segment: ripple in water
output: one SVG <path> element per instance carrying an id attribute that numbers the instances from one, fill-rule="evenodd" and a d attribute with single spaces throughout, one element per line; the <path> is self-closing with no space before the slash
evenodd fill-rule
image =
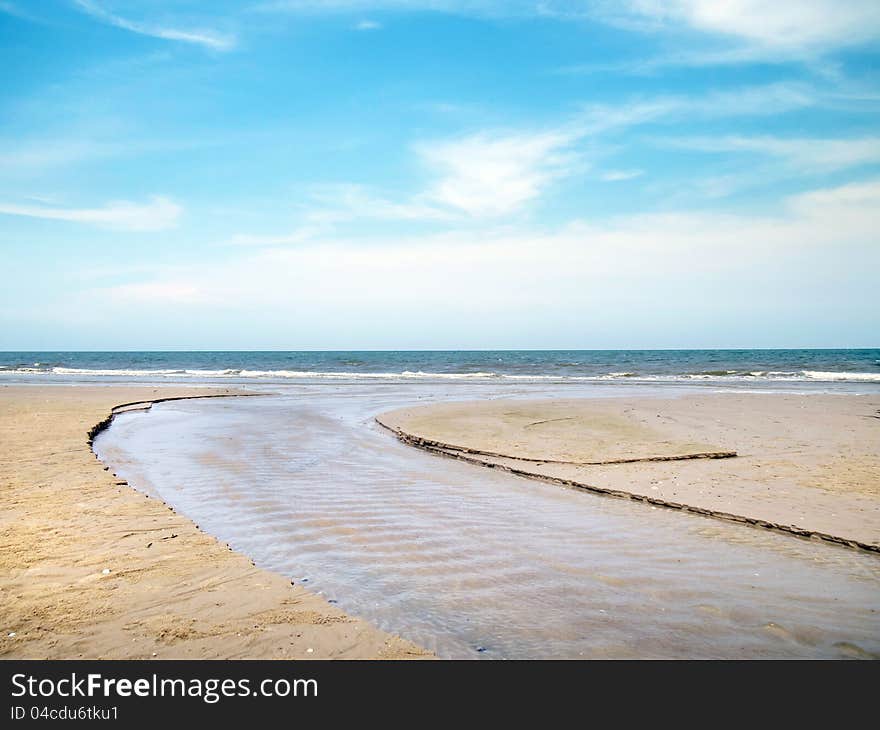
<path id="1" fill-rule="evenodd" d="M 880 655 L 880 560 L 873 555 L 533 481 L 430 455 L 402 445 L 372 423 L 374 414 L 426 398 L 450 397 L 435 388 L 399 385 L 303 388 L 274 397 L 173 402 L 157 405 L 150 412 L 124 414 L 95 442 L 98 455 L 134 486 L 159 496 L 212 534 L 253 558 L 262 567 L 275 570 L 338 602 L 342 608 L 448 657 L 523 658 L 636 657 L 866 657 Z"/>

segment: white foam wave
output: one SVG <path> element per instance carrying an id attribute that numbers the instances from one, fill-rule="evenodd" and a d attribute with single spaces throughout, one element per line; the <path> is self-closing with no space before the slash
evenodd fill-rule
<path id="1" fill-rule="evenodd" d="M 803 371 L 805 376 L 809 379 L 827 381 L 875 382 L 880 382 L 880 373 L 855 373 L 835 372 L 813 371 Z"/>
<path id="2" fill-rule="evenodd" d="M 184 374 L 185 371 L 173 369 L 97 369 L 79 368 L 53 367 L 51 372 L 55 374 L 64 375 L 108 376 L 130 376 L 134 377 L 149 376 L 162 376 L 179 375 Z M 45 372 L 47 371 L 37 370 L 34 372 Z"/>
<path id="3" fill-rule="evenodd" d="M 34 367 L 2 368 L 0 372 L 7 374 L 34 375 L 53 375 L 77 377 L 179 378 L 183 379 L 210 378 L 332 380 L 500 380 L 531 382 L 590 382 L 624 380 L 631 382 L 678 382 L 699 381 L 748 382 L 766 381 L 781 382 L 835 382 L 880 383 L 880 373 L 867 373 L 836 371 L 755 371 L 738 373 L 731 371 L 724 375 L 705 373 L 673 374 L 640 374 L 629 372 L 615 372 L 593 375 L 539 374 L 505 374 L 493 372 L 432 372 L 418 371 L 386 372 L 342 372 L 295 370 L 256 370 L 229 368 L 223 369 L 147 369 L 125 368 L 113 369 L 58 367 L 46 368 Z"/>
<path id="4" fill-rule="evenodd" d="M 310 378 L 325 379 L 475 379 L 498 378 L 498 374 L 491 372 L 457 373 L 439 373 L 416 371 L 365 373 L 338 372 L 271 370 L 240 370 L 240 377 L 302 379 Z"/>
<path id="5" fill-rule="evenodd" d="M 182 372 L 188 375 L 207 377 L 212 377 L 233 376 L 238 375 L 243 371 L 236 369 L 208 370 L 188 369 Z"/>

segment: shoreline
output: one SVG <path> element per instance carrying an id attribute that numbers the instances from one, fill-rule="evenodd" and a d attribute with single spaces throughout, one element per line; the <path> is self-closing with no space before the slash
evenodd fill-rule
<path id="1" fill-rule="evenodd" d="M 353 658 L 411 658 L 431 656 L 426 650 L 347 614 L 284 576 L 255 566 L 248 556 L 234 551 L 156 498 L 152 499 L 115 476 L 92 452 L 92 441 L 126 407 L 180 399 L 264 395 L 217 388 L 118 386 L 80 386 L 62 389 L 19 385 L 0 388 L 0 433 L 7 456 L 0 457 L 0 482 L 5 510 L 0 518 L 0 594 L 0 658 Z"/>
<path id="2" fill-rule="evenodd" d="M 673 500 L 645 492 L 652 462 L 664 462 L 666 467 L 691 460 L 720 461 L 736 473 L 739 454 L 734 450 L 696 451 L 688 453 L 659 455 L 647 454 L 628 458 L 574 461 L 550 458 L 534 450 L 523 430 L 512 430 L 495 440 L 503 446 L 494 450 L 480 446 L 480 431 L 499 427 L 498 413 L 493 411 L 500 405 L 507 410 L 507 418 L 528 410 L 532 418 L 539 418 L 540 406 L 531 409 L 530 404 L 542 404 L 546 407 L 567 403 L 571 413 L 577 412 L 569 400 L 555 399 L 543 401 L 523 401 L 499 399 L 488 403 L 478 401 L 447 404 L 431 404 L 395 410 L 376 416 L 376 423 L 393 434 L 402 443 L 436 455 L 506 472 L 519 476 L 611 497 L 640 501 L 653 506 L 692 513 L 769 530 L 801 538 L 817 540 L 878 554 L 880 550 L 880 499 L 872 501 L 876 525 L 863 535 L 816 528 L 809 519 L 805 524 L 768 519 L 764 505 L 753 501 L 748 509 L 722 510 L 713 505 L 712 501 L 698 498 Z M 629 483 L 629 488 L 620 488 L 621 477 L 611 478 L 608 469 L 624 465 L 639 470 L 640 484 Z M 645 403 L 664 403 L 662 398 L 645 397 L 640 399 L 626 399 L 615 408 L 645 407 Z M 607 403 L 588 399 L 578 399 L 602 415 L 607 412 Z M 457 428 L 460 435 L 454 443 L 437 437 L 437 433 L 455 433 Z M 713 396 L 684 396 L 676 402 L 707 400 Z M 536 421 L 530 425 L 570 420 L 570 416 Z M 532 449 L 533 456 L 515 454 L 518 448 Z M 786 398 L 774 393 L 757 398 Z M 745 397 L 723 394 L 715 398 Z M 815 497 L 805 490 L 803 498 Z"/>

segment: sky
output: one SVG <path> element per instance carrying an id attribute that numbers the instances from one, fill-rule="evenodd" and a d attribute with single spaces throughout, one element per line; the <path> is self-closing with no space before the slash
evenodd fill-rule
<path id="1" fill-rule="evenodd" d="M 879 347 L 880 341 L 880 4 L 874 0 L 669 0 L 507 0 L 0 0 L 0 350 L 241 349 L 544 349 L 787 347 Z"/>

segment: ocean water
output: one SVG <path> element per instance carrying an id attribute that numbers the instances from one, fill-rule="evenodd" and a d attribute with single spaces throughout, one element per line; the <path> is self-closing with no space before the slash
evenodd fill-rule
<path id="1" fill-rule="evenodd" d="M 71 380 L 124 379 L 290 382 L 316 380 L 459 380 L 540 381 L 710 382 L 750 384 L 773 383 L 851 383 L 880 385 L 880 349 L 812 350 L 624 350 L 420 351 L 339 351 L 73 352 L 0 352 L 0 380 Z"/>

